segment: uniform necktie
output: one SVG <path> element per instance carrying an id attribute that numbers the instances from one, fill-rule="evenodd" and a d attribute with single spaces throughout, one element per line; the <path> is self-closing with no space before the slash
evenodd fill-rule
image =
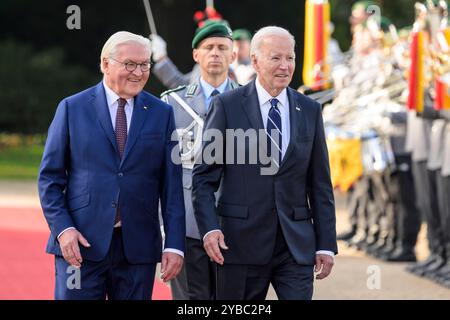
<path id="1" fill-rule="evenodd" d="M 221 93 L 216 89 L 214 89 L 210 95 L 208 101 L 209 99 L 209 103 L 206 107 L 208 111 L 212 103 L 212 100 L 214 97 L 215 96 Z"/>

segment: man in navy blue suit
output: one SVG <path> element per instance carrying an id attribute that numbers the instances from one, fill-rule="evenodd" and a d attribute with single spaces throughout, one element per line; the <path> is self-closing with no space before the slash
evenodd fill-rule
<path id="1" fill-rule="evenodd" d="M 185 217 L 182 182 L 182 168 L 172 160 L 172 154 L 177 154 L 177 141 L 171 137 L 175 127 L 173 111 L 170 106 L 143 90 L 149 76 L 151 50 L 149 40 L 138 35 L 123 31 L 114 34 L 106 42 L 101 52 L 100 65 L 104 80 L 93 87 L 62 100 L 58 107 L 49 130 L 39 174 L 38 185 L 42 208 L 51 232 L 46 251 L 55 255 L 56 280 L 55 299 L 151 299 L 156 266 L 161 261 L 162 280 L 168 281 L 174 278 L 180 270 L 183 262 L 185 235 Z M 163 247 L 158 212 L 159 201 L 164 222 L 165 240 Z"/>
<path id="2" fill-rule="evenodd" d="M 265 27 L 255 34 L 251 43 L 252 64 L 257 73 L 257 79 L 245 86 L 219 95 L 214 98 L 204 126 L 203 162 L 195 165 L 193 172 L 193 207 L 207 254 L 217 263 L 216 292 L 217 299 L 265 299 L 270 283 L 274 288 L 279 299 L 312 299 L 315 264 L 316 279 L 324 279 L 331 271 L 337 251 L 335 224 L 335 208 L 320 104 L 288 87 L 295 68 L 295 40 L 287 30 L 277 27 Z M 255 153 L 270 155 L 270 166 L 266 166 L 264 157 L 255 158 Z M 239 132 L 245 132 L 246 136 L 235 143 Z M 222 139 L 215 139 L 218 131 L 222 134 Z M 218 200 L 216 205 L 214 194 L 218 189 Z M 230 132 L 237 133 L 231 137 Z"/>

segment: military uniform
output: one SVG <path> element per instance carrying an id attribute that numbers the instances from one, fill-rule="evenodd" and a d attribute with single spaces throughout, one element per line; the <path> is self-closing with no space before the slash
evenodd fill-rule
<path id="1" fill-rule="evenodd" d="M 200 68 L 198 64 L 194 66 L 191 72 L 184 74 L 181 72 L 179 70 L 173 62 L 167 57 L 166 58 L 158 62 L 153 66 L 152 71 L 155 75 L 167 88 L 171 89 L 176 88 L 179 86 L 186 85 L 190 83 L 194 83 L 196 79 L 200 78 Z"/>
<path id="2" fill-rule="evenodd" d="M 410 111 L 408 122 L 407 149 L 412 152 L 413 172 L 417 197 L 417 206 L 423 214 L 427 225 L 427 237 L 431 254 L 428 260 L 417 264 L 408 270 L 422 275 L 430 271 L 430 267 L 434 270 L 437 265 L 441 265 L 444 261 L 442 243 L 442 227 L 440 222 L 439 201 L 437 191 L 437 172 L 440 168 L 439 152 L 440 138 L 441 133 L 436 130 L 436 126 L 433 132 L 433 119 L 428 116 L 424 118 L 423 114 L 418 116 L 415 111 Z M 425 99 L 425 115 L 431 110 L 432 100 L 428 93 Z"/>
<path id="3" fill-rule="evenodd" d="M 442 222 L 444 233 L 446 264 L 441 268 L 440 268 L 436 275 L 436 280 L 447 287 L 450 287 L 450 211 L 450 197 L 448 196 L 450 189 L 450 118 L 450 111 L 446 110 L 446 111 L 441 112 L 446 120 L 447 121 L 444 128 L 443 139 L 442 165 L 441 170 L 441 180 L 442 192 L 441 196 L 442 204 L 441 206 L 442 210 Z"/>
<path id="4" fill-rule="evenodd" d="M 181 86 L 175 89 L 164 92 L 161 96 L 162 100 L 169 104 L 173 107 L 175 118 L 175 122 L 179 138 L 183 169 L 183 178 L 184 196 L 186 215 L 186 248 L 185 263 L 181 272 L 175 279 L 171 281 L 172 291 L 174 299 L 193 300 L 209 300 L 214 298 L 215 288 L 212 287 L 214 283 L 214 268 L 203 247 L 193 210 L 192 201 L 192 171 L 195 157 L 199 156 L 201 149 L 203 122 L 206 117 L 207 111 L 207 107 L 205 104 L 205 97 L 198 78 L 196 82 L 187 86 Z M 228 83 L 224 91 L 228 91 L 238 87 L 236 83 L 228 79 Z M 200 287 L 198 284 L 204 284 Z"/>

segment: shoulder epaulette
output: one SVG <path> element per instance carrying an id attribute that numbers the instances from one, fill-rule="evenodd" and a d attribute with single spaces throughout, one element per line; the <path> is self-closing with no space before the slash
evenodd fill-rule
<path id="1" fill-rule="evenodd" d="M 181 90 L 187 87 L 185 86 L 187 85 L 181 85 L 175 88 L 171 89 L 170 89 L 161 93 L 160 97 L 162 97 L 172 92 L 176 92 Z"/>
<path id="2" fill-rule="evenodd" d="M 196 91 L 198 87 L 198 84 L 192 84 L 187 87 L 187 91 L 185 95 L 186 97 L 190 96 L 194 96 Z"/>
<path id="3" fill-rule="evenodd" d="M 240 87 L 240 85 L 233 81 L 232 80 L 230 84 L 232 89 L 235 89 Z"/>

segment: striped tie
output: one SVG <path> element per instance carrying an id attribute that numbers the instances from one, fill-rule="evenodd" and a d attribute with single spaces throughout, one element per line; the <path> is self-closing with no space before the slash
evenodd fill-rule
<path id="1" fill-rule="evenodd" d="M 268 143 L 268 150 L 269 154 L 273 159 L 278 168 L 282 158 L 282 133 L 281 114 L 279 109 L 277 106 L 279 101 L 275 98 L 270 100 L 271 106 L 268 115 L 267 125 Z"/>
<path id="2" fill-rule="evenodd" d="M 127 121 L 126 114 L 124 108 L 127 102 L 124 98 L 120 98 L 116 101 L 118 101 L 118 107 L 116 115 L 115 130 L 116 140 L 120 157 L 121 158 L 122 158 L 127 138 Z"/>
<path id="3" fill-rule="evenodd" d="M 116 101 L 118 101 L 118 107 L 116 115 L 115 130 L 116 140 L 120 157 L 122 159 L 126 143 L 127 137 L 127 121 L 126 114 L 124 108 L 127 102 L 124 98 L 120 98 Z M 117 207 L 114 225 L 121 221 L 120 207 Z"/>

